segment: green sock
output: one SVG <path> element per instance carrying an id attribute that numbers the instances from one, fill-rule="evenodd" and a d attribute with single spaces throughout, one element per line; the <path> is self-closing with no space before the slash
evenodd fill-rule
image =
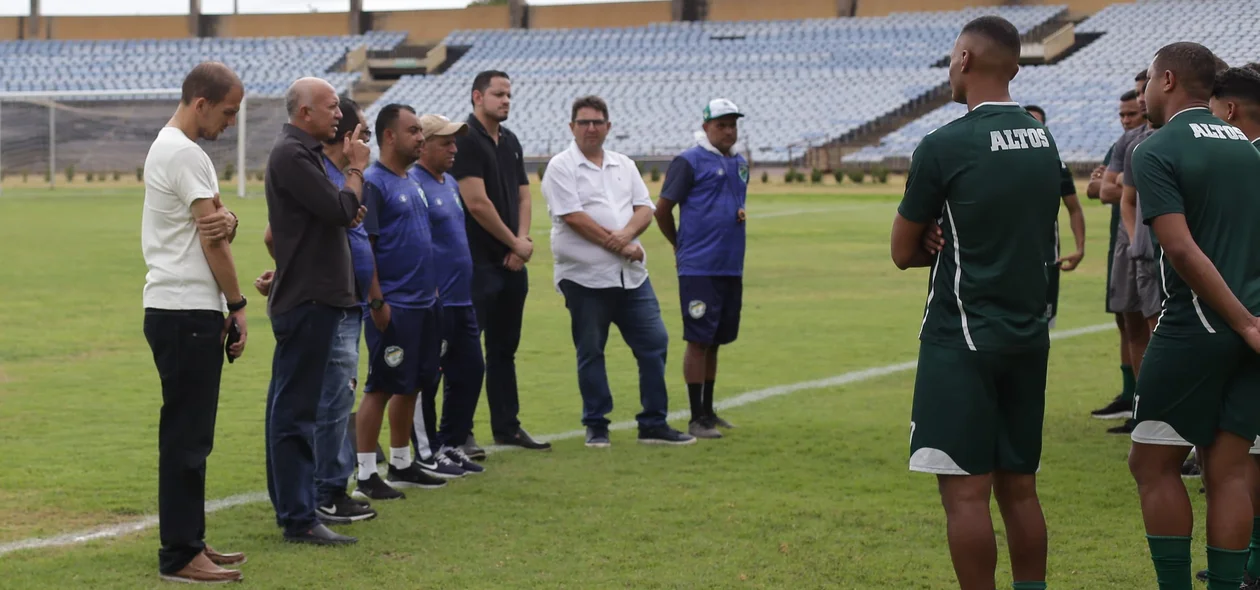
<path id="1" fill-rule="evenodd" d="M 1023 582 L 1014 582 L 1013 586 L 1013 590 L 1046 590 L 1047 587 L 1045 581 L 1030 582 L 1027 581 Z"/>
<path id="2" fill-rule="evenodd" d="M 1235 590 L 1241 586 L 1243 574 L 1248 561 L 1248 550 L 1230 550 L 1220 549 L 1208 546 L 1207 550 L 1208 566 L 1208 590 Z"/>
<path id="3" fill-rule="evenodd" d="M 1246 567 L 1246 573 L 1253 578 L 1260 578 L 1260 517 L 1253 519 L 1253 528 L 1250 545 L 1250 555 Z"/>
<path id="4" fill-rule="evenodd" d="M 1191 557 L 1191 537 L 1178 537 L 1156 536 L 1146 535 L 1157 578 L 1159 590 L 1192 590 Z"/>
<path id="5" fill-rule="evenodd" d="M 1136 379 L 1132 367 L 1127 365 L 1121 365 L 1122 378 L 1123 388 L 1121 394 L 1123 400 L 1128 401 L 1132 401 L 1134 396 Z"/>

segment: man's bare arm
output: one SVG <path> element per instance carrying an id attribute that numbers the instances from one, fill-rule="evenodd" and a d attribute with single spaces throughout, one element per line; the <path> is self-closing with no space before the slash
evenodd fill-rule
<path id="1" fill-rule="evenodd" d="M 497 211 L 487 195 L 483 178 L 467 177 L 458 181 L 461 196 L 468 211 L 479 225 L 499 241 L 510 248 L 516 249 L 516 234 L 500 218 Z"/>
<path id="2" fill-rule="evenodd" d="M 516 236 L 523 239 L 529 238 L 529 233 L 531 228 L 532 216 L 532 197 L 528 185 L 521 185 L 518 191 L 519 204 L 518 219 L 518 226 Z"/>
<path id="3" fill-rule="evenodd" d="M 592 218 L 587 213 L 579 211 L 561 216 L 561 220 L 570 228 L 587 241 L 605 248 L 609 238 L 613 233 L 601 226 Z"/>
<path id="4" fill-rule="evenodd" d="M 891 254 L 895 265 L 902 270 L 910 268 L 930 266 L 936 257 L 923 248 L 923 238 L 928 224 L 912 222 L 899 213 L 895 216 L 891 236 Z"/>
<path id="5" fill-rule="evenodd" d="M 1135 235 L 1136 223 L 1141 222 L 1137 220 L 1136 199 L 1136 188 L 1131 186 L 1124 186 L 1122 192 L 1122 197 L 1120 203 L 1121 218 L 1127 232 L 1131 239 Z"/>
<path id="6" fill-rule="evenodd" d="M 1084 256 L 1086 235 L 1085 230 L 1085 219 L 1083 210 L 1078 197 L 1074 193 L 1063 197 L 1064 206 L 1069 211 L 1070 224 L 1076 248 L 1074 253 L 1059 259 L 1062 270 L 1069 271 L 1073 270 L 1077 267 Z"/>
<path id="7" fill-rule="evenodd" d="M 1120 183 L 1120 175 L 1114 172 L 1109 170 L 1104 173 L 1099 194 L 1100 201 L 1105 204 L 1114 204 L 1119 203 L 1122 195 L 1122 187 Z"/>
<path id="8" fill-rule="evenodd" d="M 677 230 L 675 218 L 673 212 L 675 206 L 675 202 L 664 198 L 657 199 L 656 209 L 654 215 L 658 226 L 667 241 L 676 249 Z"/>
<path id="9" fill-rule="evenodd" d="M 230 244 L 225 238 L 213 239 L 203 236 L 200 240 L 204 254 L 217 283 L 228 302 L 234 303 L 240 301 L 243 297 L 239 284 Z M 198 219 L 215 214 L 217 210 L 211 199 L 199 199 L 194 201 L 191 208 L 194 218 Z"/>

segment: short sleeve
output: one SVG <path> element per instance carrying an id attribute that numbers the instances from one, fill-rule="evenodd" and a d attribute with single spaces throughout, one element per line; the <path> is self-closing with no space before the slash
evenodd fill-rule
<path id="1" fill-rule="evenodd" d="M 669 163 L 661 193 L 661 197 L 676 203 L 683 203 L 694 185 L 694 171 L 691 165 L 685 158 L 679 156 Z"/>
<path id="2" fill-rule="evenodd" d="M 1134 152 L 1133 173 L 1137 189 L 1141 196 L 1141 205 L 1143 220 L 1149 224 L 1153 219 L 1162 215 L 1184 213 L 1184 201 L 1179 189 L 1175 171 L 1171 163 L 1154 150 L 1140 147 Z"/>
<path id="3" fill-rule="evenodd" d="M 1134 154 L 1137 148 L 1140 144 L 1140 141 L 1134 141 L 1127 147 L 1127 154 L 1124 159 L 1126 163 L 1126 168 L 1131 170 L 1132 168 Z M 1130 187 L 1136 187 L 1133 174 L 1125 174 L 1123 180 L 1123 186 Z"/>
<path id="4" fill-rule="evenodd" d="M 1126 167 L 1130 135 L 1125 134 L 1112 146 L 1112 157 L 1108 164 L 1108 171 L 1119 174 L 1124 172 Z"/>
<path id="5" fill-rule="evenodd" d="M 382 194 L 378 186 L 374 182 L 364 182 L 362 191 L 363 197 L 362 202 L 366 209 L 362 224 L 366 232 L 372 236 L 379 236 L 380 222 L 379 211 L 383 204 Z"/>
<path id="6" fill-rule="evenodd" d="M 1061 161 L 1060 176 L 1060 196 L 1064 197 L 1076 194 L 1076 190 L 1075 181 L 1071 172 L 1066 163 Z"/>
<path id="7" fill-rule="evenodd" d="M 191 207 L 195 200 L 213 198 L 219 192 L 218 181 L 212 163 L 209 158 L 201 149 L 194 147 L 188 147 L 177 152 L 170 161 L 172 175 L 171 180 L 173 191 L 184 206 Z"/>
<path id="8" fill-rule="evenodd" d="M 637 207 L 644 206 L 655 209 L 647 186 L 633 161 L 628 157 L 624 159 L 624 163 L 631 171 L 631 189 L 632 207 Z"/>
<path id="9" fill-rule="evenodd" d="M 930 143 L 927 138 L 918 145 L 913 155 L 904 195 L 897 212 L 904 218 L 912 222 L 926 224 L 938 218 L 946 202 L 946 192 L 939 162 L 933 151 Z"/>
<path id="10" fill-rule="evenodd" d="M 454 164 L 449 173 L 458 180 L 471 177 L 476 178 L 485 178 L 484 163 L 480 160 L 481 151 L 472 132 L 457 138 L 457 152 Z"/>
<path id="11" fill-rule="evenodd" d="M 563 162 L 563 154 L 552 159 L 548 164 L 541 186 L 541 191 L 552 215 L 558 217 L 583 211 L 577 191 L 575 175 L 572 169 Z"/>

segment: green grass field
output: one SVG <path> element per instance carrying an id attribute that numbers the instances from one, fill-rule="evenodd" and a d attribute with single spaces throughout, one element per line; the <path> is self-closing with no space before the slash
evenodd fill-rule
<path id="1" fill-rule="evenodd" d="M 632 431 L 614 431 L 611 450 L 585 449 L 579 439 L 560 440 L 551 453 L 502 452 L 487 459 L 488 474 L 378 505 L 379 519 L 338 529 L 361 538 L 355 547 L 326 549 L 285 545 L 266 502 L 219 511 L 209 518 L 209 542 L 219 549 L 248 552 L 245 583 L 258 588 L 956 588 L 944 539 L 944 519 L 932 477 L 907 472 L 912 369 L 830 387 L 804 389 L 722 412 L 740 427 L 723 440 L 667 450 L 636 445 Z M 139 249 L 140 190 L 11 190 L 0 200 L 0 507 L 0 544 L 134 521 L 156 513 L 158 382 L 141 330 L 144 266 Z M 898 272 L 888 258 L 888 231 L 898 198 L 896 185 L 858 192 L 758 185 L 751 196 L 744 318 L 740 341 L 722 351 L 718 398 L 915 360 L 927 271 Z M 1133 588 L 1153 585 L 1135 491 L 1124 462 L 1129 441 L 1103 432 L 1109 424 L 1088 417 L 1119 388 L 1115 332 L 1104 330 L 1055 341 L 1051 356 L 1041 491 L 1050 529 L 1050 588 Z M 534 212 L 536 252 L 518 362 L 524 425 L 538 436 L 580 429 L 574 355 L 563 298 L 552 288 L 545 208 L 536 198 Z M 225 368 L 216 443 L 209 465 L 208 498 L 264 491 L 263 410 L 273 342 L 262 304 L 251 305 L 249 349 L 242 360 Z M 20 551 L 0 556 L 0 588 L 142 588 L 163 586 L 156 576 L 157 529 L 67 547 Z M 1083 267 L 1064 277 L 1059 331 L 1108 323 L 1103 307 L 1107 209 L 1087 203 L 1090 241 Z M 676 284 L 664 242 L 653 227 L 646 236 L 649 264 L 672 338 L 669 372 L 674 410 L 686 408 Z M 271 266 L 261 242 L 266 210 L 262 199 L 227 201 L 243 220 L 234 249 L 243 284 Z M 608 369 L 618 403 L 613 420 L 632 420 L 637 402 L 633 358 L 618 338 L 609 343 Z M 490 439 L 483 402 L 476 431 L 483 441 Z M 998 588 L 1010 587 L 1005 564 L 998 572 Z"/>

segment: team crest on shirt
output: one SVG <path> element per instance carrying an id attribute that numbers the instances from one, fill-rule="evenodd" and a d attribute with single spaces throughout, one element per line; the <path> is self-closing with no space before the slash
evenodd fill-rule
<path id="1" fill-rule="evenodd" d="M 688 305 L 688 313 L 692 319 L 696 319 L 697 320 L 703 318 L 707 310 L 707 306 L 703 301 L 697 300 L 691 300 Z"/>
<path id="2" fill-rule="evenodd" d="M 406 203 L 408 199 L 406 195 L 405 194 L 401 194 L 398 196 L 398 200 L 402 203 Z"/>
<path id="3" fill-rule="evenodd" d="M 384 360 L 387 366 L 391 368 L 397 368 L 403 362 L 404 354 L 403 350 L 397 346 L 390 346 L 385 349 L 384 356 Z"/>
<path id="4" fill-rule="evenodd" d="M 749 181 L 749 167 L 747 163 L 741 163 L 739 166 L 739 177 L 746 185 Z"/>

